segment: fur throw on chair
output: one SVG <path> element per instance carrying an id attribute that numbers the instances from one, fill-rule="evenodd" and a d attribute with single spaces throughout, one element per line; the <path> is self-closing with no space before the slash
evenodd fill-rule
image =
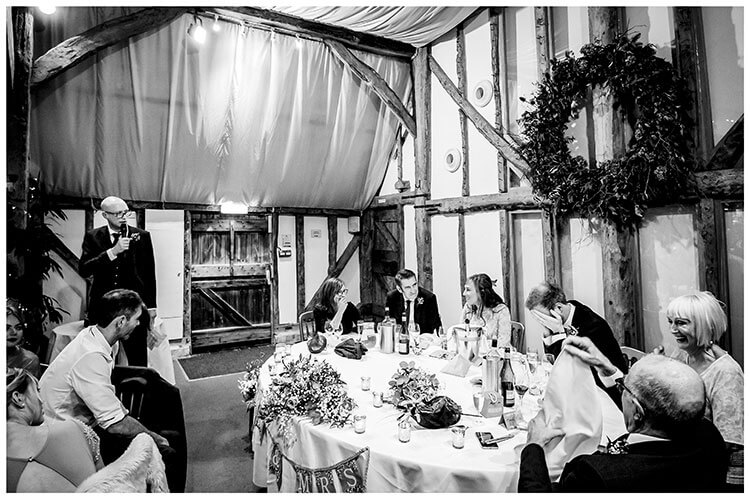
<path id="1" fill-rule="evenodd" d="M 165 467 L 157 446 L 151 436 L 145 433 L 141 433 L 136 436 L 123 454 L 116 460 L 86 479 L 76 490 L 76 492 L 117 493 L 169 492 L 165 472 Z"/>

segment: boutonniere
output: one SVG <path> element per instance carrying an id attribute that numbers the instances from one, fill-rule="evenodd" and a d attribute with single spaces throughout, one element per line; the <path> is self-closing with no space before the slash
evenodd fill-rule
<path id="1" fill-rule="evenodd" d="M 140 233 L 136 233 L 131 236 L 131 242 L 137 242 L 140 238 Z"/>
<path id="2" fill-rule="evenodd" d="M 422 297 L 418 297 L 416 301 L 417 305 L 423 305 L 424 303 L 424 298 Z"/>

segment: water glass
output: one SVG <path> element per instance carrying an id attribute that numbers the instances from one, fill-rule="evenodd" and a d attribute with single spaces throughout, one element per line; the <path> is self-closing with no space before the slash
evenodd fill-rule
<path id="1" fill-rule="evenodd" d="M 371 377 L 369 376 L 362 376 L 361 379 L 361 389 L 364 391 L 369 391 L 371 386 Z"/>
<path id="2" fill-rule="evenodd" d="M 465 439 L 466 426 L 462 425 L 458 425 L 451 428 L 452 436 L 452 444 L 454 448 L 460 449 L 464 447 Z"/>
<path id="3" fill-rule="evenodd" d="M 398 438 L 400 442 L 405 443 L 410 442 L 411 432 L 411 427 L 409 421 L 402 421 L 398 423 Z"/>
<path id="4" fill-rule="evenodd" d="M 481 412 L 481 408 L 483 403 L 484 394 L 480 391 L 477 391 L 473 393 L 473 400 L 475 409 L 479 412 Z"/>
<path id="5" fill-rule="evenodd" d="M 377 408 L 382 407 L 383 403 L 383 395 L 381 391 L 373 391 L 373 406 Z"/>
<path id="6" fill-rule="evenodd" d="M 365 432 L 366 426 L 366 415 L 362 414 L 354 414 L 354 427 L 355 433 L 361 434 Z"/>
<path id="7" fill-rule="evenodd" d="M 420 335 L 419 325 L 413 322 L 408 325 L 408 332 L 411 344 L 411 348 L 417 348 Z"/>

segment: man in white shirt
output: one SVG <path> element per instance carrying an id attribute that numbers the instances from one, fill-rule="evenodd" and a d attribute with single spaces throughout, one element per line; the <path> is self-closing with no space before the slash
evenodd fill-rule
<path id="1" fill-rule="evenodd" d="M 169 442 L 162 436 L 145 428 L 139 421 L 130 416 L 116 395 L 111 379 L 118 341 L 127 338 L 138 324 L 144 303 L 136 292 L 117 288 L 107 293 L 102 297 L 96 310 L 92 311 L 97 323 L 82 330 L 76 337 L 52 362 L 41 378 L 39 384 L 45 415 L 50 418 L 62 420 L 76 418 L 93 427 L 100 435 L 104 432 L 112 436 L 130 440 L 140 433 L 148 433 L 161 449 L 168 448 Z M 103 441 L 102 456 L 106 455 Z"/>

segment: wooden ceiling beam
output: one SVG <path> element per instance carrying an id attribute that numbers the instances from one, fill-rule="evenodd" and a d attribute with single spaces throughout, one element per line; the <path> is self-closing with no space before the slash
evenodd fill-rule
<path id="1" fill-rule="evenodd" d="M 246 21 L 250 27 L 262 27 L 275 29 L 305 36 L 318 41 L 334 40 L 351 48 L 370 52 L 380 55 L 402 58 L 411 59 L 417 50 L 412 45 L 378 36 L 358 32 L 344 28 L 308 20 L 271 10 L 253 7 L 227 6 L 228 7 L 200 9 L 206 12 L 221 14 L 225 12 L 230 12 L 242 15 L 241 20 Z"/>
<path id="2" fill-rule="evenodd" d="M 706 164 L 703 170 L 718 170 L 734 168 L 744 153 L 744 114 L 742 114 L 735 122 L 712 151 Z"/>
<path id="3" fill-rule="evenodd" d="M 30 86 L 35 87 L 63 72 L 89 57 L 106 48 L 130 38 L 160 27 L 168 23 L 189 9 L 183 8 L 146 8 L 134 13 L 109 20 L 62 42 L 38 58 L 34 62 Z"/>
<path id="4" fill-rule="evenodd" d="M 415 120 L 396 93 L 391 88 L 388 84 L 373 68 L 362 61 L 358 58 L 340 42 L 333 40 L 325 40 L 325 43 L 331 50 L 337 58 L 377 94 L 384 103 L 395 115 L 412 136 L 416 137 L 416 125 Z"/>
<path id="5" fill-rule="evenodd" d="M 449 95 L 471 121 L 479 132 L 509 161 L 525 174 L 528 172 L 529 168 L 527 163 L 508 140 L 501 135 L 474 107 L 467 99 L 463 97 L 458 89 L 436 60 L 430 54 L 429 59 L 429 68 Z"/>

